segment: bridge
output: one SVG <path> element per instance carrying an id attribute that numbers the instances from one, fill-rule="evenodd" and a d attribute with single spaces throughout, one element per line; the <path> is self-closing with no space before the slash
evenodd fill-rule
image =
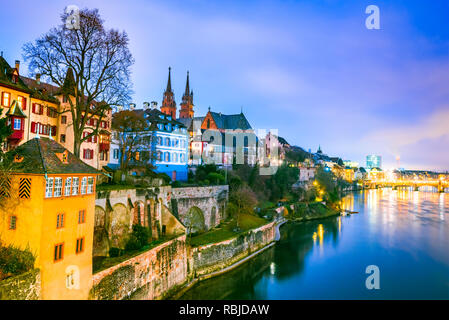
<path id="1" fill-rule="evenodd" d="M 368 180 L 363 183 L 364 188 L 377 188 L 392 187 L 393 189 L 397 189 L 403 187 L 411 187 L 418 191 L 419 187 L 428 186 L 434 187 L 441 193 L 445 192 L 445 189 L 449 189 L 449 181 L 445 180 L 390 180 L 386 179 L 384 180 Z"/>

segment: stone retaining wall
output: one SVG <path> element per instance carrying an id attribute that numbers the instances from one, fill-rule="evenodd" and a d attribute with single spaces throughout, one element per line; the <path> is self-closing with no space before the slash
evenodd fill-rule
<path id="1" fill-rule="evenodd" d="M 101 271 L 93 275 L 93 286 L 90 293 L 90 299 L 107 300 L 135 299 L 142 300 L 150 300 L 162 298 L 172 290 L 184 283 L 187 279 L 187 255 L 185 242 L 186 236 L 182 235 L 128 260 L 107 269 Z"/>
<path id="2" fill-rule="evenodd" d="M 197 276 L 206 274 L 220 270 L 227 267 L 244 258 L 254 252 L 264 247 L 275 240 L 275 231 L 276 223 L 273 222 L 252 230 L 235 238 L 217 243 L 198 247 L 192 249 L 192 254 L 190 258 L 191 262 L 190 262 Z"/>

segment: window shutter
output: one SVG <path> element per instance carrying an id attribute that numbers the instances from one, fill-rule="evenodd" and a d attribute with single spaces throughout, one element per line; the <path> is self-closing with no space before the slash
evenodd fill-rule
<path id="1" fill-rule="evenodd" d="M 97 136 L 94 136 L 94 143 L 97 143 Z"/>
<path id="2" fill-rule="evenodd" d="M 50 109 L 51 108 L 47 107 L 47 116 L 50 116 Z"/>
<path id="3" fill-rule="evenodd" d="M 31 125 L 31 132 L 34 133 L 35 133 L 35 122 L 32 122 Z"/>
<path id="4" fill-rule="evenodd" d="M 3 105 L 4 97 L 4 92 L 2 92 L 1 97 L 1 101 L 0 105 Z"/>
<path id="5" fill-rule="evenodd" d="M 23 108 L 24 112 L 26 110 L 26 106 L 27 100 L 26 98 L 23 98 L 22 110 Z"/>
<path id="6" fill-rule="evenodd" d="M 33 103 L 32 106 L 32 112 L 35 113 L 35 103 Z"/>

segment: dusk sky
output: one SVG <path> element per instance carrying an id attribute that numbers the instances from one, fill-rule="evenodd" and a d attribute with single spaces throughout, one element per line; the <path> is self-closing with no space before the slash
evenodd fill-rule
<path id="1" fill-rule="evenodd" d="M 400 166 L 409 169 L 449 170 L 449 1 L 375 0 L 368 1 L 316 0 L 292 1 L 216 1 L 206 0 L 160 1 L 75 1 L 59 1 L 42 0 L 38 2 L 24 1 L 4 1 L 0 15 L 0 49 L 11 66 L 17 58 L 21 61 L 21 74 L 27 75 L 26 63 L 22 57 L 22 47 L 26 42 L 33 41 L 60 22 L 60 15 L 66 5 L 74 4 L 80 7 L 98 8 L 107 26 L 126 31 L 130 39 L 130 48 L 135 60 L 133 68 L 134 102 L 140 107 L 144 101 L 161 101 L 167 80 L 168 67 L 172 66 L 172 80 L 176 102 L 180 103 L 185 86 L 186 72 L 190 70 L 190 85 L 194 92 L 195 116 L 205 115 L 208 109 L 228 114 L 239 113 L 242 108 L 253 128 L 274 129 L 291 144 L 316 151 L 319 144 L 325 153 L 364 164 L 366 154 L 382 154 L 384 168 L 396 167 L 395 156 L 400 156 Z M 367 5 L 377 5 L 380 9 L 380 30 L 368 30 L 365 26 Z"/>

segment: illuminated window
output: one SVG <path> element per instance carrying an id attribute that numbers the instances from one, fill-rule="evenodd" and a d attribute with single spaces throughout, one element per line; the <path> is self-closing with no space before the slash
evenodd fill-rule
<path id="1" fill-rule="evenodd" d="M 10 93 L 4 92 L 2 94 L 2 105 L 6 107 L 9 107 L 10 105 L 10 97 L 11 97 Z"/>
<path id="2" fill-rule="evenodd" d="M 94 185 L 94 178 L 92 177 L 88 177 L 87 192 L 88 194 L 92 194 L 93 193 Z"/>
<path id="3" fill-rule="evenodd" d="M 54 197 L 60 197 L 62 194 L 62 178 L 55 178 L 54 183 Z"/>
<path id="4" fill-rule="evenodd" d="M 73 178 L 72 191 L 72 195 L 78 195 L 79 183 L 79 177 L 75 177 Z"/>
<path id="5" fill-rule="evenodd" d="M 45 197 L 52 197 L 53 195 L 53 178 L 47 178 L 46 183 L 46 190 Z"/>
<path id="6" fill-rule="evenodd" d="M 76 246 L 76 253 L 79 254 L 77 253 L 82 253 L 84 250 L 84 237 L 82 238 L 77 239 Z"/>
<path id="7" fill-rule="evenodd" d="M 86 194 L 87 186 L 87 178 L 85 177 L 83 177 L 81 183 L 81 194 Z"/>
<path id="8" fill-rule="evenodd" d="M 68 178 L 66 178 L 65 184 L 64 195 L 66 196 L 70 196 L 71 194 L 71 188 L 72 178 L 70 177 Z"/>
<path id="9" fill-rule="evenodd" d="M 26 99 L 24 97 L 20 96 L 18 96 L 18 104 L 21 108 L 22 110 L 26 110 Z"/>
<path id="10" fill-rule="evenodd" d="M 12 230 L 16 230 L 17 221 L 17 217 L 13 215 L 14 216 L 10 216 L 9 225 L 9 229 Z"/>
<path id="11" fill-rule="evenodd" d="M 57 221 L 56 228 L 59 229 L 64 227 L 64 222 L 65 222 L 64 220 L 65 214 L 62 213 L 57 215 Z"/>
<path id="12" fill-rule="evenodd" d="M 60 244 L 55 245 L 54 250 L 54 261 L 56 262 L 62 260 L 63 258 L 64 243 L 60 243 Z"/>

